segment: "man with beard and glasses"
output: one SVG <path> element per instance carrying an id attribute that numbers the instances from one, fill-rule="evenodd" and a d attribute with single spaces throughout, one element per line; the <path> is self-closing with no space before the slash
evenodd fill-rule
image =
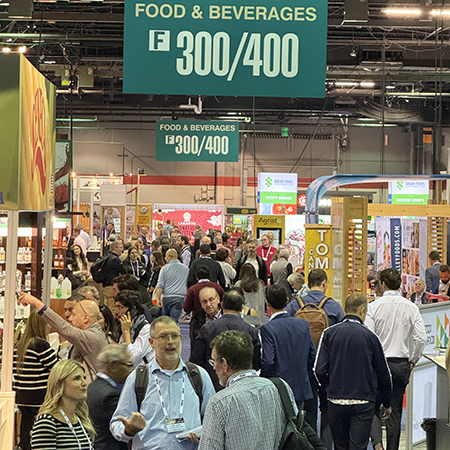
<path id="1" fill-rule="evenodd" d="M 439 288 L 438 293 L 445 296 L 449 297 L 450 277 L 450 267 L 447 265 L 441 265 L 439 268 L 439 275 L 440 279 L 439 284 Z"/>
<path id="2" fill-rule="evenodd" d="M 241 257 L 237 263 L 236 268 L 236 277 L 234 281 L 237 282 L 239 279 L 239 275 L 241 267 L 245 264 L 251 264 L 255 267 L 257 277 L 263 281 L 266 286 L 268 276 L 267 267 L 265 262 L 262 257 L 258 256 L 257 251 L 258 241 L 255 239 L 249 239 L 247 242 L 247 254 Z"/>

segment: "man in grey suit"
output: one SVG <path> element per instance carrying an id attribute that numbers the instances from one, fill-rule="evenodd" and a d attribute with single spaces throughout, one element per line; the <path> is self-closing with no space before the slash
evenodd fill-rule
<path id="1" fill-rule="evenodd" d="M 439 273 L 439 269 L 441 265 L 440 260 L 440 256 L 438 251 L 431 251 L 429 254 L 429 259 L 430 267 L 426 269 L 425 273 L 426 291 L 435 294 L 437 294 L 439 290 L 439 282 L 440 278 Z"/>

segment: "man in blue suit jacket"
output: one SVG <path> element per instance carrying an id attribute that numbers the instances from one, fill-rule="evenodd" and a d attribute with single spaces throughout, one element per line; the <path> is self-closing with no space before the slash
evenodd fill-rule
<path id="1" fill-rule="evenodd" d="M 313 397 L 310 384 L 316 351 L 310 332 L 309 324 L 306 320 L 294 318 L 285 311 L 287 297 L 283 288 L 277 285 L 271 285 L 266 288 L 266 296 L 269 307 L 272 313 L 270 321 L 261 328 L 263 355 L 261 363 L 261 377 L 280 377 L 286 381 L 292 389 L 299 409 L 303 409 L 303 401 Z"/>
<path id="2" fill-rule="evenodd" d="M 426 291 L 435 294 L 437 294 L 439 290 L 439 284 L 440 278 L 439 273 L 439 269 L 441 265 L 440 260 L 440 256 L 438 251 L 432 251 L 429 253 L 429 257 L 430 267 L 426 268 L 425 275 Z"/>
<path id="3" fill-rule="evenodd" d="M 224 331 L 229 330 L 234 330 L 241 331 L 249 335 L 252 339 L 254 348 L 253 359 L 253 369 L 260 370 L 261 345 L 258 332 L 255 328 L 244 321 L 241 316 L 244 302 L 244 295 L 242 290 L 238 288 L 233 288 L 226 292 L 223 297 L 222 304 L 223 316 L 217 319 L 206 323 L 202 326 L 198 335 L 194 342 L 190 342 L 193 346 L 191 354 L 190 361 L 206 369 L 210 376 L 216 391 L 223 389 L 213 368 L 209 362 L 212 351 L 210 345 L 213 339 Z"/>

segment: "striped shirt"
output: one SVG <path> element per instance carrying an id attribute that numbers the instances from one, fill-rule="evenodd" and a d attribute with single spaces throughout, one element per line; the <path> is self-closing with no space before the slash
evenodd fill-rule
<path id="1" fill-rule="evenodd" d="M 21 372 L 17 370 L 17 360 L 18 358 L 17 349 L 14 350 L 13 373 L 13 388 L 16 392 L 16 404 L 23 406 L 39 406 L 43 403 L 47 388 L 47 383 L 50 371 L 57 361 L 57 357 L 54 350 L 46 340 L 41 339 L 37 339 L 35 343 L 28 348 L 26 352 Z"/>
<path id="2" fill-rule="evenodd" d="M 57 419 L 53 416 L 49 414 L 43 414 L 38 417 L 33 428 L 31 440 L 31 448 L 35 450 L 88 450 L 91 448 L 90 441 L 84 432 L 79 421 L 72 425 L 76 435 L 74 435 L 68 424 Z"/>

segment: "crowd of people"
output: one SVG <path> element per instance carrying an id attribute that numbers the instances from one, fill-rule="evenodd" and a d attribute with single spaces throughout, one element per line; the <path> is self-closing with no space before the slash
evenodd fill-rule
<path id="1" fill-rule="evenodd" d="M 364 450 L 370 439 L 375 450 L 383 450 L 382 421 L 386 422 L 387 450 L 398 450 L 403 396 L 412 369 L 421 356 L 426 340 L 425 326 L 416 303 L 401 296 L 401 275 L 394 269 L 382 270 L 376 283 L 380 298 L 369 304 L 364 296 L 354 293 L 341 303 L 327 296 L 328 278 L 324 269 L 311 269 L 306 280 L 289 262 L 289 251 L 275 244 L 273 233 L 262 234 L 259 241 L 243 235 L 232 248 L 227 234 L 210 228 L 207 233 L 198 228 L 192 241 L 169 222 L 159 226 L 154 240 L 144 226 L 137 237 L 126 243 L 117 236 L 108 243 L 100 289 L 85 283 L 88 276 L 83 245 L 74 243 L 73 275 L 80 278 L 80 287 L 64 304 L 65 317 L 61 317 L 42 301 L 24 292 L 18 301 L 34 307 L 14 354 L 14 387 L 22 414 L 20 449 L 120 450 L 195 449 L 205 450 L 278 449 L 286 427 L 285 403 L 286 399 L 299 419 L 298 423 L 314 450 Z M 189 362 L 181 359 L 183 338 L 179 321 L 189 322 Z M 47 343 L 48 325 L 59 334 L 61 344 L 57 352 Z M 284 400 L 280 388 L 287 392 Z"/>

